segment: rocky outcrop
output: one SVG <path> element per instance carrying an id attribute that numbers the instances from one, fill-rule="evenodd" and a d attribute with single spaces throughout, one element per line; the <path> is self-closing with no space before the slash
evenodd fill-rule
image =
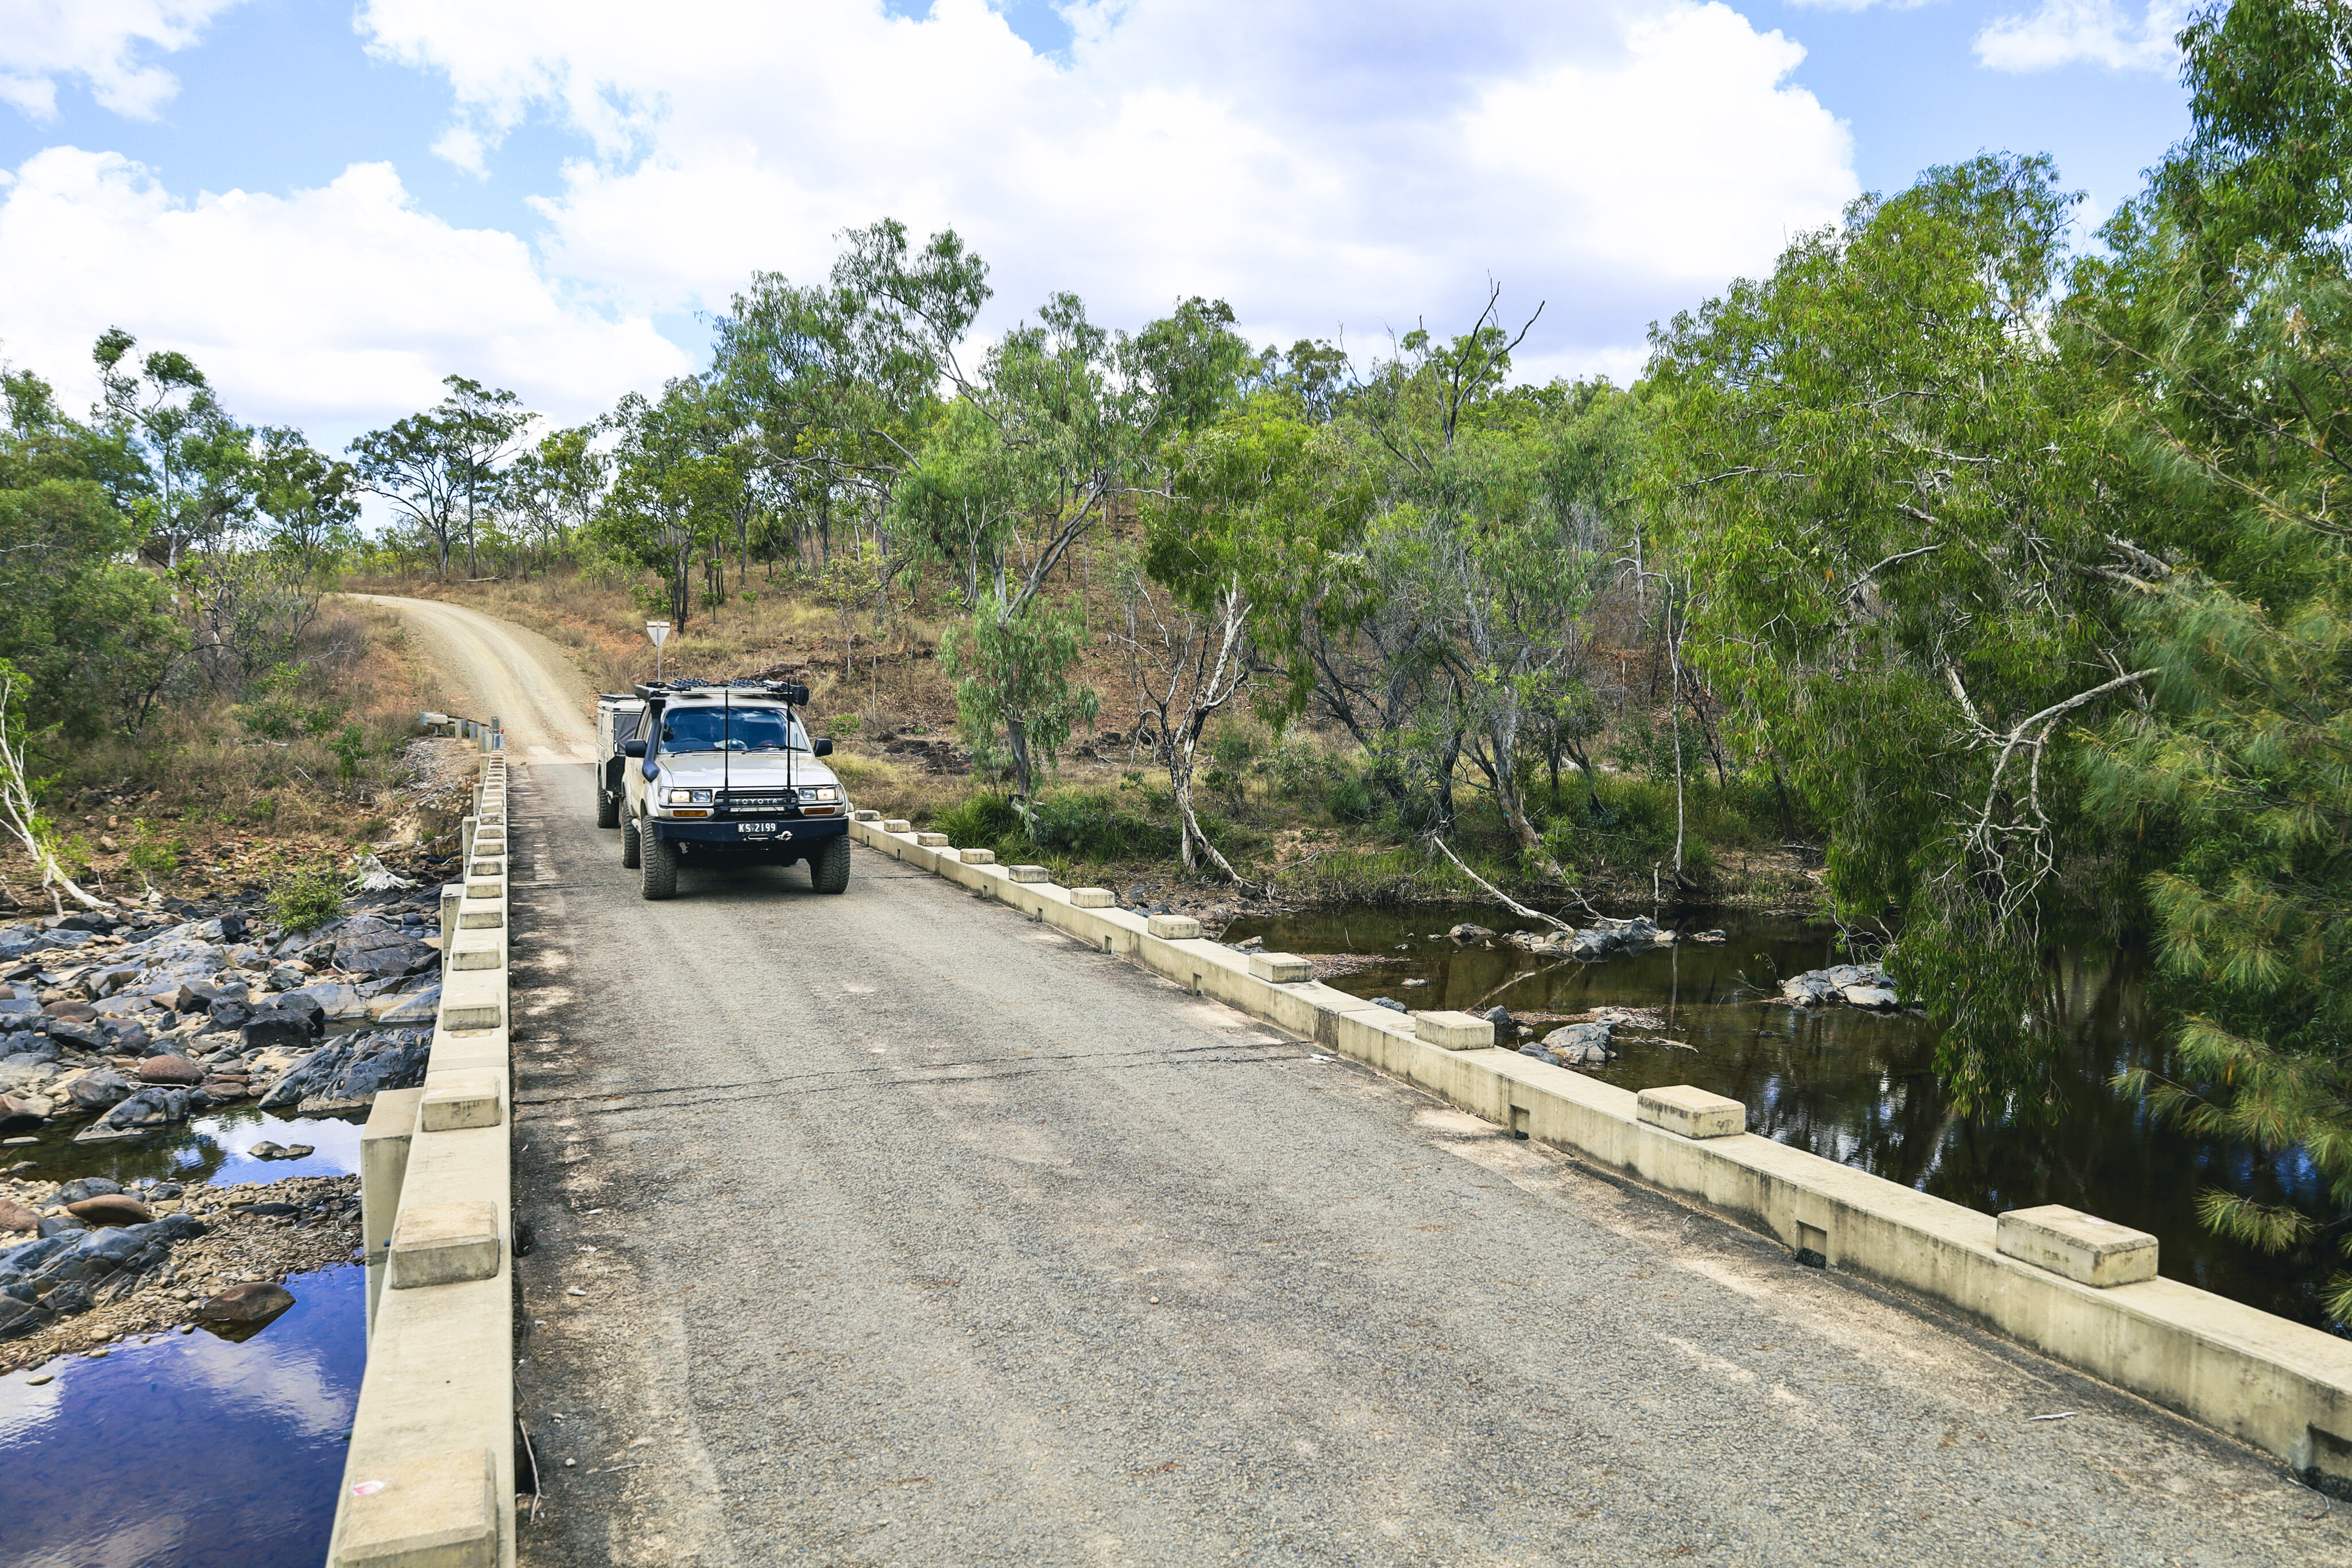
<path id="1" fill-rule="evenodd" d="M 1901 1005 L 1893 979 L 1878 965 L 1844 965 L 1806 972 L 1783 980 L 1780 998 L 1790 1005 L 1810 1008 L 1834 1002 L 1873 1010 L 1893 1011 Z"/>
<path id="2" fill-rule="evenodd" d="M 1624 953 L 1646 951 L 1674 945 L 1678 939 L 1675 932 L 1658 927 L 1644 916 L 1623 921 L 1608 921 L 1591 927 L 1566 931 L 1514 933 L 1507 939 L 1510 944 L 1540 956 L 1570 957 L 1589 962 L 1603 960 Z"/>

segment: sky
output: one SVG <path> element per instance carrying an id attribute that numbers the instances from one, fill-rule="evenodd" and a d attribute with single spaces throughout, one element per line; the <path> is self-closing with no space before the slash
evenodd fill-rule
<path id="1" fill-rule="evenodd" d="M 892 215 L 919 235 L 951 226 L 989 261 L 996 292 L 979 330 L 993 336 L 1068 289 L 1104 324 L 1132 329 L 1193 294 L 1228 299 L 1253 341 L 1328 337 L 1369 356 L 1416 324 L 1458 332 L 1497 285 L 1514 324 L 1541 309 L 1517 365 L 1522 377 L 1639 374 L 1649 326 L 1769 267 L 1790 235 L 1830 221 L 1860 192 L 1900 190 L 1924 168 L 1988 151 L 2049 152 L 2084 202 L 2084 235 L 2188 127 L 2170 0 L 2136 9 L 2113 0 L 1514 0 L 1437 5 L 1416 0 L 0 0 L 0 361 L 43 374 L 74 407 L 96 395 L 89 346 L 110 325 L 192 355 L 242 420 L 302 426 L 324 448 L 436 402 L 451 372 L 512 389 L 551 419 L 575 423 L 707 363 L 709 324 L 756 269 L 821 280 L 843 229 Z"/>

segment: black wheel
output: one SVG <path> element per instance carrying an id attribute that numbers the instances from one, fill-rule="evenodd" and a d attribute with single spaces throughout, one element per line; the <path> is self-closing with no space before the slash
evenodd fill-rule
<path id="1" fill-rule="evenodd" d="M 599 789 L 596 823 L 600 829 L 614 829 L 621 826 L 619 800 L 609 793 Z"/>
<path id="2" fill-rule="evenodd" d="M 818 893 L 837 894 L 845 892 L 850 880 L 851 845 L 846 835 L 828 840 L 808 862 L 813 886 Z"/>
<path id="3" fill-rule="evenodd" d="M 642 831 L 639 836 L 642 864 L 641 894 L 646 900 L 667 900 L 676 894 L 679 854 L 674 842 Z"/>
<path id="4" fill-rule="evenodd" d="M 622 862 L 625 868 L 635 869 L 640 865 L 640 830 L 636 821 L 632 819 L 623 824 Z"/>

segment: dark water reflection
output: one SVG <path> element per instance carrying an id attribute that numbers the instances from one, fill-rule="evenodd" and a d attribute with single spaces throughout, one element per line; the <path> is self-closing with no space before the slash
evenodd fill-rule
<path id="1" fill-rule="evenodd" d="M 298 1303 L 246 1343 L 234 1343 L 200 1330 L 118 1344 L 104 1360 L 68 1356 L 0 1378 L 0 1561 L 14 1568 L 311 1568 L 323 1560 L 365 1354 L 363 1270 L 346 1266 L 286 1281 Z M 199 1116 L 146 1140 L 76 1146 L 69 1137 L 79 1123 L 1 1151 L 6 1164 L 33 1159 L 31 1176 L 52 1182 L 100 1175 L 124 1184 L 144 1177 L 221 1186 L 356 1171 L 361 1125 L 355 1120 L 286 1119 L 245 1106 Z M 262 1140 L 314 1145 L 315 1153 L 299 1161 L 257 1161 L 247 1152 Z M 37 1388 L 27 1378 L 46 1374 L 54 1380 Z"/>
<path id="2" fill-rule="evenodd" d="M 255 1339 L 235 1344 L 201 1331 L 120 1346 L 105 1360 L 62 1357 L 43 1368 L 55 1381 L 34 1388 L 21 1373 L 0 1379 L 0 1521 L 5 1521 L 6 1563 L 19 1568 L 312 1568 L 324 1558 L 364 1355 L 364 1271 L 343 1267 L 287 1281 L 298 1303 Z"/>
<path id="3" fill-rule="evenodd" d="M 2173 1058 L 2146 1002 L 2137 953 L 2082 948 L 2062 952 L 2053 963 L 2049 1003 L 2063 1107 L 2051 1119 L 1971 1123 L 1952 1113 L 1933 1073 L 1934 1030 L 1916 1014 L 1885 1017 L 1834 1007 L 1809 1014 L 1769 1000 L 1780 976 L 1844 961 L 1829 926 L 1796 919 L 1719 916 L 1665 921 L 1695 929 L 1720 924 L 1730 939 L 1721 947 L 1691 945 L 1590 965 L 1431 938 L 1464 919 L 1505 932 L 1522 927 L 1485 906 L 1317 911 L 1237 922 L 1223 935 L 1229 943 L 1260 936 L 1273 950 L 1384 956 L 1380 965 L 1330 982 L 1353 995 L 1393 997 L 1409 1007 L 1572 1013 L 1604 1005 L 1654 1007 L 1668 1014 L 1666 1035 L 1696 1050 L 1625 1040 L 1627 1054 L 1594 1075 L 1630 1089 L 1685 1082 L 1746 1102 L 1752 1131 L 1984 1212 L 2061 1202 L 2158 1235 L 2163 1274 L 2298 1321 L 2327 1327 L 2319 1289 L 2340 1263 L 2318 1249 L 2272 1258 L 2205 1232 L 2193 1213 L 2196 1192 L 2208 1185 L 2324 1212 L 2317 1176 L 2299 1155 L 2267 1158 L 2241 1144 L 2186 1137 L 2108 1085 L 2115 1073 L 2133 1066 L 2169 1072 Z"/>

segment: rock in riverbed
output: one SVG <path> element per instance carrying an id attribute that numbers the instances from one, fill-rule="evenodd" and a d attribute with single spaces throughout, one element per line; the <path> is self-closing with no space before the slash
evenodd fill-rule
<path id="1" fill-rule="evenodd" d="M 1781 1000 L 1797 1007 L 1813 1007 L 1834 1001 L 1872 1010 L 1891 1011 L 1900 1006 L 1898 994 L 1890 977 L 1878 965 L 1842 965 L 1790 977 L 1782 982 Z"/>

